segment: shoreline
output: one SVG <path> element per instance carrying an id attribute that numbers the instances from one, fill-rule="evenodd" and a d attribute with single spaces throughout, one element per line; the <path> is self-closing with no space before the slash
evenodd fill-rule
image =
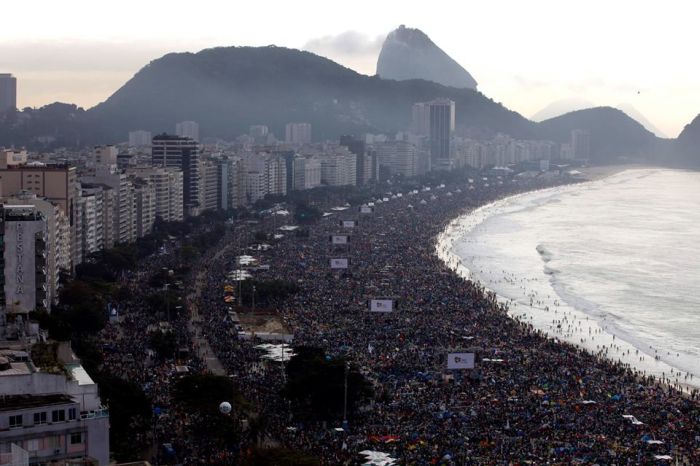
<path id="1" fill-rule="evenodd" d="M 686 395 L 700 388 L 700 380 L 696 377 L 684 380 L 691 372 L 677 366 L 644 347 L 654 348 L 641 342 L 635 342 L 633 337 L 620 329 L 615 322 L 607 322 L 605 317 L 598 316 L 567 302 L 554 285 L 550 283 L 555 294 L 554 303 L 563 302 L 569 310 L 564 312 L 556 307 L 550 309 L 544 302 L 536 301 L 534 307 L 532 296 L 529 306 L 517 302 L 515 298 L 505 296 L 485 284 L 478 273 L 470 271 L 461 258 L 454 250 L 455 246 L 475 229 L 490 218 L 502 214 L 503 207 L 515 199 L 539 193 L 556 192 L 564 193 L 588 184 L 599 182 L 627 171 L 665 169 L 661 167 L 642 165 L 614 165 L 580 169 L 587 179 L 582 182 L 535 190 L 504 197 L 487 204 L 467 209 L 450 221 L 444 229 L 435 238 L 434 251 L 438 258 L 451 270 L 465 280 L 471 280 L 486 291 L 494 294 L 499 303 L 506 307 L 508 316 L 517 322 L 533 326 L 550 340 L 567 343 L 594 356 L 603 358 L 613 363 L 621 363 L 627 366 L 641 377 L 653 377 L 655 382 L 674 389 Z M 588 335 L 569 332 L 572 328 L 579 331 L 582 322 L 589 326 Z M 568 328 L 565 334 L 562 326 L 567 324 Z M 530 289 L 523 293 L 529 295 Z"/>

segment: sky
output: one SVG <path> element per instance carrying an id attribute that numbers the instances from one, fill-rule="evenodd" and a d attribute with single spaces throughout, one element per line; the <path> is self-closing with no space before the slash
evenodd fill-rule
<path id="1" fill-rule="evenodd" d="M 271 44 L 312 51 L 365 74 L 374 74 L 379 50 L 386 34 L 402 24 L 420 29 L 473 75 L 482 93 L 529 118 L 557 100 L 586 101 L 599 105 L 631 105 L 664 134 L 674 138 L 700 111 L 700 62 L 697 58 L 697 21 L 700 4 L 686 0 L 467 0 L 395 1 L 271 0 L 260 2 L 197 0 L 116 0 L 7 0 L 0 7 L 0 73 L 11 72 L 18 78 L 18 107 L 40 106 L 56 101 L 75 103 L 87 108 L 105 100 L 148 62 L 170 52 L 195 51 L 214 46 L 262 46 Z"/>

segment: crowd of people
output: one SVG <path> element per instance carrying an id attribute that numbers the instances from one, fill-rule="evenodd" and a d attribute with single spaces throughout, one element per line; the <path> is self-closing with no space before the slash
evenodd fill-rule
<path id="1" fill-rule="evenodd" d="M 700 464 L 700 405 L 696 391 L 688 397 L 623 365 L 549 338 L 527 324 L 508 317 L 507 308 L 477 284 L 460 278 L 435 255 L 436 237 L 454 217 L 464 211 L 510 194 L 550 186 L 563 180 L 537 179 L 496 179 L 454 183 L 425 190 L 389 194 L 375 201 L 370 213 L 361 213 L 356 206 L 345 206 L 342 198 L 329 197 L 321 207 L 329 214 L 308 227 L 308 236 L 280 229 L 280 217 L 292 224 L 291 217 L 272 215 L 253 224 L 241 223 L 229 229 L 224 238 L 195 264 L 192 272 L 205 279 L 201 291 L 172 324 L 182 338 L 194 341 L 187 312 L 197 306 L 201 334 L 262 422 L 254 434 L 244 435 L 238 452 L 266 443 L 307 451 L 328 465 L 355 464 L 361 451 L 381 451 L 403 465 L 576 464 Z M 239 339 L 239 325 L 231 314 L 232 305 L 223 300 L 224 285 L 231 284 L 230 271 L 242 268 L 237 257 L 251 253 L 261 267 L 249 271 L 256 281 L 281 279 L 298 284 L 298 292 L 266 303 L 293 336 L 293 346 L 321 347 L 330 357 L 345 357 L 371 381 L 375 395 L 350 418 L 345 430 L 324 422 L 298 422 L 280 391 L 284 383 L 284 362 L 262 361 L 257 339 Z M 168 406 L 168 386 L 175 370 L 174 360 L 148 367 L 141 365 L 140 355 L 147 355 L 148 343 L 138 330 L 157 323 L 157 318 L 139 311 L 142 300 L 138 274 L 127 278 L 134 292 L 123 319 L 106 333 L 124 346 L 106 361 L 113 370 L 141 383 L 156 402 Z M 201 464 L 202 452 L 187 443 L 186 432 L 174 416 L 162 429 L 176 439 L 191 464 Z M 469 351 L 477 356 L 474 370 L 447 370 L 448 352 Z M 395 307 L 391 313 L 368 312 L 369 299 L 391 299 Z M 206 370 L 194 347 L 187 363 L 194 372 Z M 141 267 L 152 271 L 181 264 L 162 264 L 155 258 Z M 348 269 L 330 269 L 330 258 L 348 258 Z M 252 247 L 257 243 L 255 232 L 268 235 L 270 248 Z M 349 235 L 348 244 L 331 244 L 330 236 Z M 354 227 L 344 227 L 341 220 L 356 220 Z M 135 361 L 123 362 L 122 356 L 132 353 Z M 238 312 L 252 312 L 246 301 Z M 218 464 L 234 464 L 230 457 Z"/>

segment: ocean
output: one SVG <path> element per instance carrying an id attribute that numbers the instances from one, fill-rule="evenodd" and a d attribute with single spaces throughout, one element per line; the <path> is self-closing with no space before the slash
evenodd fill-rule
<path id="1" fill-rule="evenodd" d="M 453 221 L 439 240 L 438 254 L 461 274 L 479 282 L 508 303 L 513 317 L 530 323 L 548 334 L 613 359 L 628 363 L 645 373 L 667 378 L 685 386 L 700 387 L 700 172 L 660 169 L 631 169 L 601 180 L 532 192 L 510 197 L 482 207 Z"/>

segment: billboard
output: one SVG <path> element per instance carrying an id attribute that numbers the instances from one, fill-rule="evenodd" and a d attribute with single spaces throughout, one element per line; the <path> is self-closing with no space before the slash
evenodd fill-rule
<path id="1" fill-rule="evenodd" d="M 345 235 L 331 235 L 330 238 L 331 243 L 335 245 L 339 245 L 346 244 L 349 242 L 349 236 Z"/>
<path id="2" fill-rule="evenodd" d="M 475 366 L 475 357 L 474 353 L 449 353 L 447 361 L 447 369 L 473 369 Z"/>
<path id="3" fill-rule="evenodd" d="M 394 301 L 391 299 L 371 299 L 369 305 L 369 312 L 375 312 L 386 313 L 394 311 Z"/>
<path id="4" fill-rule="evenodd" d="M 346 258 L 331 258 L 330 261 L 330 265 L 331 269 L 347 269 L 349 264 L 349 260 Z"/>

